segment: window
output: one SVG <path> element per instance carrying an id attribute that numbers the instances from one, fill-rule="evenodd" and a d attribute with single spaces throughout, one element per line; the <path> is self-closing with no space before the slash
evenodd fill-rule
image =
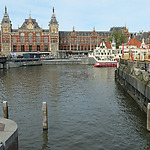
<path id="1" fill-rule="evenodd" d="M 61 38 L 60 43 L 63 43 L 63 39 L 62 40 Z"/>
<path id="2" fill-rule="evenodd" d="M 13 52 L 17 52 L 17 45 L 13 45 Z"/>
<path id="3" fill-rule="evenodd" d="M 29 33 L 28 37 L 29 43 L 32 43 L 33 39 L 33 37 L 32 33 Z"/>
<path id="4" fill-rule="evenodd" d="M 56 38 L 53 38 L 52 41 L 52 43 L 56 43 Z"/>
<path id="5" fill-rule="evenodd" d="M 29 45 L 29 50 L 31 53 L 32 49 L 32 45 Z"/>
<path id="6" fill-rule="evenodd" d="M 73 45 L 71 45 L 71 50 L 73 50 Z"/>
<path id="7" fill-rule="evenodd" d="M 15 37 L 13 37 L 13 43 L 17 43 L 17 38 Z"/>
<path id="8" fill-rule="evenodd" d="M 80 38 L 78 38 L 78 45 L 80 42 Z"/>
<path id="9" fill-rule="evenodd" d="M 40 45 L 37 45 L 37 51 L 40 51 Z"/>
<path id="10" fill-rule="evenodd" d="M 48 51 L 48 45 L 44 45 L 44 51 Z"/>
<path id="11" fill-rule="evenodd" d="M 23 45 L 21 45 L 21 51 L 24 52 L 25 50 L 25 46 Z"/>
<path id="12" fill-rule="evenodd" d="M 77 39 L 74 39 L 74 43 L 76 44 L 77 43 Z"/>
<path id="13" fill-rule="evenodd" d="M 40 33 L 37 33 L 36 36 L 36 42 L 39 43 L 40 43 Z"/>
<path id="14" fill-rule="evenodd" d="M 77 50 L 77 46 L 75 44 L 74 49 L 75 50 Z"/>
<path id="15" fill-rule="evenodd" d="M 5 37 L 4 42 L 7 43 L 8 43 L 8 39 L 9 38 Z"/>
<path id="16" fill-rule="evenodd" d="M 44 43 L 48 43 L 48 37 L 44 37 Z"/>

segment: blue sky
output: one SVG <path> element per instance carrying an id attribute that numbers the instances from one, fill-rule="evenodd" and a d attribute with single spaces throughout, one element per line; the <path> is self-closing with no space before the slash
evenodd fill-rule
<path id="1" fill-rule="evenodd" d="M 17 29 L 19 25 L 21 26 L 25 19 L 29 18 L 29 13 L 31 10 L 31 17 L 37 20 L 38 24 L 45 29 L 48 29 L 48 24 L 50 20 L 52 15 L 52 10 L 54 6 L 55 10 L 55 14 L 57 19 L 59 23 L 59 30 L 72 31 L 74 26 L 76 31 L 92 31 L 95 26 L 96 31 L 109 31 L 110 27 L 117 26 L 125 26 L 125 23 L 130 32 L 150 31 L 150 0 L 123 0 L 125 1 L 119 0 L 62 0 L 14 0 L 16 1 L 10 0 L 0 0 L 0 20 L 2 20 L 5 6 L 7 6 L 8 13 L 10 18 L 12 22 L 13 28 Z"/>

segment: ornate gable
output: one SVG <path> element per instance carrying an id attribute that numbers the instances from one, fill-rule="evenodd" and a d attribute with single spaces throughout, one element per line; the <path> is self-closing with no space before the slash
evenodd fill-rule
<path id="1" fill-rule="evenodd" d="M 22 25 L 19 29 L 29 30 L 30 29 L 41 29 L 37 22 L 36 23 L 36 19 L 31 19 L 31 15 L 29 18 L 30 19 L 25 19 L 24 23 Z"/>
<path id="2" fill-rule="evenodd" d="M 95 30 L 95 28 L 94 28 L 92 33 L 91 36 L 93 37 L 97 37 L 98 36 Z"/>
<path id="3" fill-rule="evenodd" d="M 72 37 L 76 38 L 77 37 L 77 33 L 75 32 L 75 28 L 73 26 L 73 30 L 71 34 L 69 35 Z"/>

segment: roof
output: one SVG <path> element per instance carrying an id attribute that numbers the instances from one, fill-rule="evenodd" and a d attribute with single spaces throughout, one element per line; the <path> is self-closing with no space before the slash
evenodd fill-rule
<path id="1" fill-rule="evenodd" d="M 112 27 L 111 26 L 110 31 L 114 32 L 115 31 L 123 31 L 124 27 Z"/>
<path id="2" fill-rule="evenodd" d="M 102 37 L 107 37 L 105 36 L 110 37 L 112 34 L 112 32 L 108 31 L 99 31 L 94 33 L 97 33 L 97 36 Z M 94 32 L 92 31 L 76 31 L 74 32 L 78 35 L 76 36 L 89 36 L 87 37 L 92 36 L 90 35 Z M 62 37 L 69 37 L 71 35 L 72 31 L 59 31 L 59 36 Z"/>
<path id="3" fill-rule="evenodd" d="M 105 44 L 108 49 L 112 49 L 111 44 L 110 42 L 105 42 Z"/>
<path id="4" fill-rule="evenodd" d="M 53 9 L 53 13 L 51 18 L 51 22 L 50 20 L 49 24 L 58 25 L 58 21 L 56 19 L 54 12 L 54 7 Z"/>
<path id="5" fill-rule="evenodd" d="M 24 23 L 22 25 L 19 29 L 27 29 L 27 25 L 30 20 L 30 17 L 29 19 L 25 19 Z M 41 29 L 37 22 L 36 23 L 36 19 L 31 19 L 31 21 L 34 27 L 34 29 Z"/>
<path id="6" fill-rule="evenodd" d="M 11 24 L 11 22 L 9 18 L 9 16 L 7 12 L 7 8 L 5 6 L 5 11 L 1 24 Z"/>
<path id="7" fill-rule="evenodd" d="M 130 39 L 128 43 L 125 45 L 133 45 L 138 47 L 136 48 L 140 48 L 140 47 L 142 43 L 142 42 L 139 41 L 135 38 L 131 39 Z"/>

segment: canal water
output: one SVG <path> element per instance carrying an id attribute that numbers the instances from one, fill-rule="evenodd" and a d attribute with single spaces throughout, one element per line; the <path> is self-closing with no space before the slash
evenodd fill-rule
<path id="1" fill-rule="evenodd" d="M 141 111 L 137 105 L 125 92 L 119 84 L 115 82 L 114 73 L 115 68 L 94 68 L 93 66 L 85 65 L 46 65 L 48 66 L 25 67 L 6 70 L 0 70 L 0 102 L 8 101 L 9 105 L 9 118 L 17 122 L 19 129 L 19 149 L 22 150 L 146 150 L 150 149 L 150 134 L 146 129 L 146 114 Z M 42 131 L 42 102 L 46 101 L 48 105 L 48 131 Z M 0 107 L 0 113 L 2 117 L 2 107 Z"/>

